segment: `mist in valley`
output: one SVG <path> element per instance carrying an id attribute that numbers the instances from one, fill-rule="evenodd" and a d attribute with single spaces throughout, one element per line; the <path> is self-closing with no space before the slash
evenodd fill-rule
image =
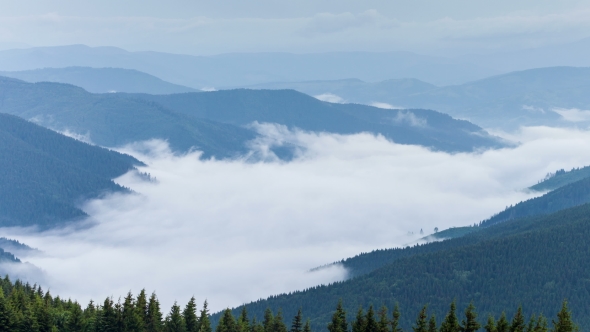
<path id="1" fill-rule="evenodd" d="M 0 235 L 16 239 L 44 252 L 24 259 L 44 271 L 43 275 L 28 278 L 33 282 L 40 278 L 52 292 L 84 302 L 146 289 L 157 292 L 165 308 L 177 300 L 184 304 L 188 293 L 200 300 L 208 299 L 214 311 L 273 295 L 346 279 L 346 271 L 338 265 L 315 272 L 307 272 L 312 268 L 376 249 L 412 245 L 421 237 L 432 233 L 434 229 L 471 225 L 489 217 L 507 206 L 540 194 L 523 190 L 557 169 L 577 167 L 590 164 L 590 132 L 543 127 L 524 128 L 509 138 L 521 142 L 516 148 L 452 154 L 431 151 L 422 147 L 396 144 L 371 134 L 341 135 L 293 131 L 281 126 L 260 123 L 257 129 L 265 138 L 252 143 L 252 155 L 232 160 L 201 160 L 199 151 L 179 155 L 171 152 L 165 141 L 152 140 L 119 148 L 148 164 L 138 172 L 150 173 L 151 181 L 133 171 L 115 181 L 134 190 L 133 194 L 115 194 L 86 202 L 83 207 L 90 216 L 85 225 L 39 232 L 19 228 L 1 229 Z M 269 145 L 278 142 L 299 147 L 294 159 L 287 163 L 273 156 Z"/>

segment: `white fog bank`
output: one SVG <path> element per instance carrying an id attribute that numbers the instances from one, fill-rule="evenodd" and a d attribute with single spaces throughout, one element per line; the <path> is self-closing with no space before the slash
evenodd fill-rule
<path id="1" fill-rule="evenodd" d="M 523 143 L 516 148 L 490 151 L 476 154 L 450 154 L 430 151 L 420 147 L 394 144 L 382 138 L 366 134 L 348 136 L 289 132 L 286 139 L 305 148 L 292 162 L 201 161 L 197 152 L 177 157 L 171 153 L 164 142 L 152 141 L 121 149 L 149 164 L 139 171 L 150 173 L 158 181 L 149 183 L 130 173 L 117 179 L 118 183 L 133 189 L 138 194 L 128 195 L 119 194 L 88 202 L 84 207 L 95 225 L 87 229 L 36 234 L 17 229 L 1 229 L 0 235 L 14 238 L 47 253 L 27 260 L 45 271 L 52 293 L 86 302 L 91 299 L 101 301 L 107 296 L 121 296 L 130 290 L 135 294 L 142 288 L 157 292 L 166 312 L 175 299 L 183 304 L 193 295 L 200 301 L 208 299 L 214 311 L 264 297 L 342 279 L 346 272 L 337 267 L 316 273 L 306 273 L 308 269 L 374 249 L 403 245 L 414 240 L 408 233 L 423 230 L 429 235 L 436 226 L 440 229 L 476 223 L 514 203 L 532 197 L 522 189 L 534 184 L 550 171 L 590 165 L 590 132 L 539 127 L 523 129 L 515 138 Z M 284 129 L 262 125 L 261 131 L 285 133 Z"/>

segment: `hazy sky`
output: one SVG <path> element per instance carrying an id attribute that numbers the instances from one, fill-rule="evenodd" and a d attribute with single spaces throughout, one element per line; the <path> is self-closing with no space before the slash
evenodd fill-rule
<path id="1" fill-rule="evenodd" d="M 395 144 L 368 134 L 345 136 L 338 135 L 291 132 L 282 127 L 268 125 L 259 128 L 267 137 L 256 146 L 264 147 L 265 139 L 286 140 L 306 148 L 305 152 L 290 163 L 274 161 L 251 163 L 240 161 L 201 161 L 195 153 L 184 156 L 173 156 L 160 141 L 126 148 L 151 166 L 141 169 L 158 178 L 158 183 L 141 182 L 131 174 L 120 178 L 119 182 L 137 191 L 139 195 L 117 195 L 89 202 L 84 208 L 97 224 L 93 228 L 72 232 L 28 233 L 21 230 L 1 229 L 0 235 L 14 238 L 46 252 L 42 257 L 21 257 L 46 271 L 47 277 L 42 284 L 61 296 L 75 298 L 85 303 L 91 298 L 101 300 L 110 295 L 117 297 L 130 290 L 136 294 L 142 287 L 157 291 L 166 311 L 175 299 L 184 304 L 193 293 L 200 302 L 208 298 L 213 311 L 282 292 L 286 292 L 340 279 L 345 272 L 337 268 L 318 274 L 305 272 L 311 268 L 376 249 L 404 245 L 416 239 L 421 228 L 429 235 L 435 227 L 444 228 L 473 224 L 508 206 L 533 195 L 522 190 L 556 169 L 590 165 L 590 132 L 551 128 L 523 128 L 514 138 L 524 143 L 520 147 L 476 153 L 450 154 L 430 151 L 422 147 Z M 147 155 L 137 154 L 137 146 L 153 151 Z"/>
<path id="2" fill-rule="evenodd" d="M 7 48 L 21 43 L 36 46 L 60 45 L 81 43 L 93 46 L 116 46 L 131 50 L 150 50 L 194 54 L 210 54 L 228 52 L 279 51 L 298 52 L 347 51 L 353 50 L 376 51 L 407 50 L 433 54 L 457 54 L 473 52 L 481 53 L 540 46 L 573 41 L 590 36 L 590 3 L 586 1 L 563 0 L 559 1 L 534 0 L 512 1 L 451 0 L 443 1 L 421 0 L 410 1 L 380 0 L 353 1 L 349 0 L 263 0 L 251 1 L 233 0 L 199 1 L 179 0 L 175 1 L 131 0 L 120 1 L 25 0 L 21 1 L 3 1 L 0 5 L 0 47 Z"/>

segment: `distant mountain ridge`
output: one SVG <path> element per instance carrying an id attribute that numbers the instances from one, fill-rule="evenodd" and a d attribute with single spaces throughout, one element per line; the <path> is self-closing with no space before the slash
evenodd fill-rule
<path id="1" fill-rule="evenodd" d="M 458 85 L 435 87 L 409 80 L 396 80 L 397 84 L 391 85 L 387 81 L 376 83 L 367 83 L 335 81 L 263 84 L 254 87 L 283 89 L 290 88 L 313 95 L 328 93 L 332 93 L 349 102 L 368 104 L 376 102 L 386 103 L 401 108 L 419 108 L 432 109 L 449 114 L 455 118 L 466 119 L 486 128 L 502 128 L 512 130 L 520 126 L 543 125 L 581 125 L 590 123 L 590 116 L 581 111 L 590 109 L 590 96 L 587 92 L 590 88 L 590 67 L 551 67 L 519 71 L 490 77 Z M 404 88 L 403 82 L 414 83 L 415 89 Z"/>
<path id="2" fill-rule="evenodd" d="M 173 150 L 179 152 L 196 149 L 204 152 L 204 157 L 231 158 L 241 156 L 249 152 L 248 142 L 259 136 L 254 130 L 243 127 L 255 121 L 281 124 L 310 131 L 323 131 L 342 134 L 353 134 L 363 132 L 381 134 L 397 143 L 421 145 L 432 149 L 453 152 L 461 152 L 506 146 L 505 142 L 467 121 L 456 120 L 445 114 L 427 110 L 387 110 L 361 105 L 330 104 L 292 90 L 232 90 L 164 95 L 134 94 L 92 94 L 75 86 L 58 83 L 28 83 L 14 79 L 0 77 L 0 111 L 20 116 L 59 131 L 69 131 L 83 135 L 88 135 L 91 141 L 101 146 L 114 147 L 139 141 L 157 138 L 167 140 Z"/>
<path id="3" fill-rule="evenodd" d="M 31 83 L 48 82 L 66 83 L 81 87 L 91 93 L 107 93 L 118 92 L 137 93 L 160 94 L 166 94 L 190 92 L 195 92 L 196 90 L 191 88 L 167 82 L 156 77 L 136 70 L 116 68 L 67 67 L 63 68 L 46 68 L 22 71 L 7 72 L 7 71 L 0 72 L 0 76 L 15 78 Z"/>
<path id="4" fill-rule="evenodd" d="M 72 85 L 57 83 L 28 83 L 14 79 L 0 77 L 0 112 L 12 114 L 28 119 L 32 119 L 38 123 L 59 131 L 67 131 L 88 136 L 93 143 L 108 147 L 115 147 L 139 141 L 154 139 L 167 140 L 173 150 L 186 151 L 192 148 L 196 148 L 204 152 L 206 158 L 214 155 L 220 158 L 233 156 L 248 151 L 244 143 L 256 137 L 256 133 L 243 128 L 187 116 L 167 109 L 158 104 L 135 98 L 129 98 L 122 94 L 93 94 Z"/>
<path id="5" fill-rule="evenodd" d="M 131 97 L 143 99 L 160 104 L 179 113 L 229 124 L 242 126 L 254 121 L 276 123 L 309 131 L 349 134 L 364 132 L 380 134 L 397 143 L 421 145 L 437 150 L 454 152 L 503 147 L 507 144 L 500 139 L 490 135 L 479 127 L 469 122 L 454 119 L 447 115 L 434 111 L 421 109 L 389 110 L 357 104 L 338 104 L 323 102 L 299 92 L 291 90 L 262 90 L 236 89 L 202 93 L 191 93 L 168 95 L 130 95 Z"/>
<path id="6" fill-rule="evenodd" d="M 197 89 L 208 87 L 220 88 L 283 81 L 334 80 L 355 77 L 367 81 L 379 81 L 388 79 L 410 77 L 440 85 L 457 84 L 497 74 L 502 72 L 464 60 L 424 55 L 408 52 L 336 52 L 303 54 L 283 53 L 234 53 L 205 56 L 198 56 L 157 52 L 131 52 L 115 47 L 91 47 L 83 45 L 65 45 L 67 46 L 38 47 L 0 51 L 0 71 L 20 71 L 51 67 L 58 68 L 77 66 L 100 68 L 109 67 L 139 70 L 167 81 Z"/>

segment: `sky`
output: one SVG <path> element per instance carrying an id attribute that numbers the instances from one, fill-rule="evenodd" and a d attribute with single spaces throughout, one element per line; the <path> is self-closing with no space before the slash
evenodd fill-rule
<path id="1" fill-rule="evenodd" d="M 0 235 L 16 239 L 43 251 L 43 255 L 20 258 L 44 270 L 44 277 L 35 280 L 63 298 L 71 297 L 85 303 L 91 299 L 102 301 L 108 296 L 120 297 L 130 291 L 136 295 L 142 288 L 157 292 L 166 312 L 175 300 L 184 305 L 193 294 L 199 302 L 208 300 L 213 311 L 278 294 L 343 279 L 347 272 L 338 266 L 318 273 L 307 273 L 309 269 L 369 251 L 416 243 L 421 228 L 427 236 L 437 227 L 442 230 L 449 227 L 471 225 L 487 218 L 510 205 L 537 195 L 523 190 L 557 169 L 590 165 L 590 131 L 541 127 L 524 128 L 509 138 L 522 142 L 518 147 L 474 153 L 451 154 L 431 151 L 422 147 L 396 144 L 377 136 L 362 134 L 348 136 L 291 131 L 281 126 L 263 124 L 257 129 L 266 136 L 251 146 L 256 151 L 265 151 L 269 141 L 281 139 L 305 147 L 296 159 L 287 163 L 269 157 L 260 162 L 200 160 L 198 152 L 174 156 L 163 141 L 140 142 L 121 148 L 149 164 L 140 170 L 151 174 L 157 181 L 147 182 L 130 173 L 115 180 L 137 192 L 133 195 L 115 195 L 87 202 L 84 208 L 93 226 L 87 229 L 64 229 L 41 233 L 18 229 L 0 229 Z"/>
<path id="2" fill-rule="evenodd" d="M 410 51 L 433 55 L 463 55 L 473 53 L 485 54 L 573 42 L 590 36 L 590 2 L 577 0 L 550 1 L 544 0 L 500 1 L 466 0 L 433 1 L 429 0 L 371 0 L 363 1 L 341 0 L 268 0 L 246 1 L 237 0 L 199 1 L 180 0 L 164 2 L 151 0 L 102 1 L 46 0 L 25 0 L 21 1 L 5 1 L 0 4 L 0 49 L 18 46 L 50 46 L 72 44 L 85 44 L 91 46 L 116 46 L 132 51 L 157 51 L 198 55 L 206 55 L 231 52 L 283 52 L 306 53 L 334 51 Z"/>

